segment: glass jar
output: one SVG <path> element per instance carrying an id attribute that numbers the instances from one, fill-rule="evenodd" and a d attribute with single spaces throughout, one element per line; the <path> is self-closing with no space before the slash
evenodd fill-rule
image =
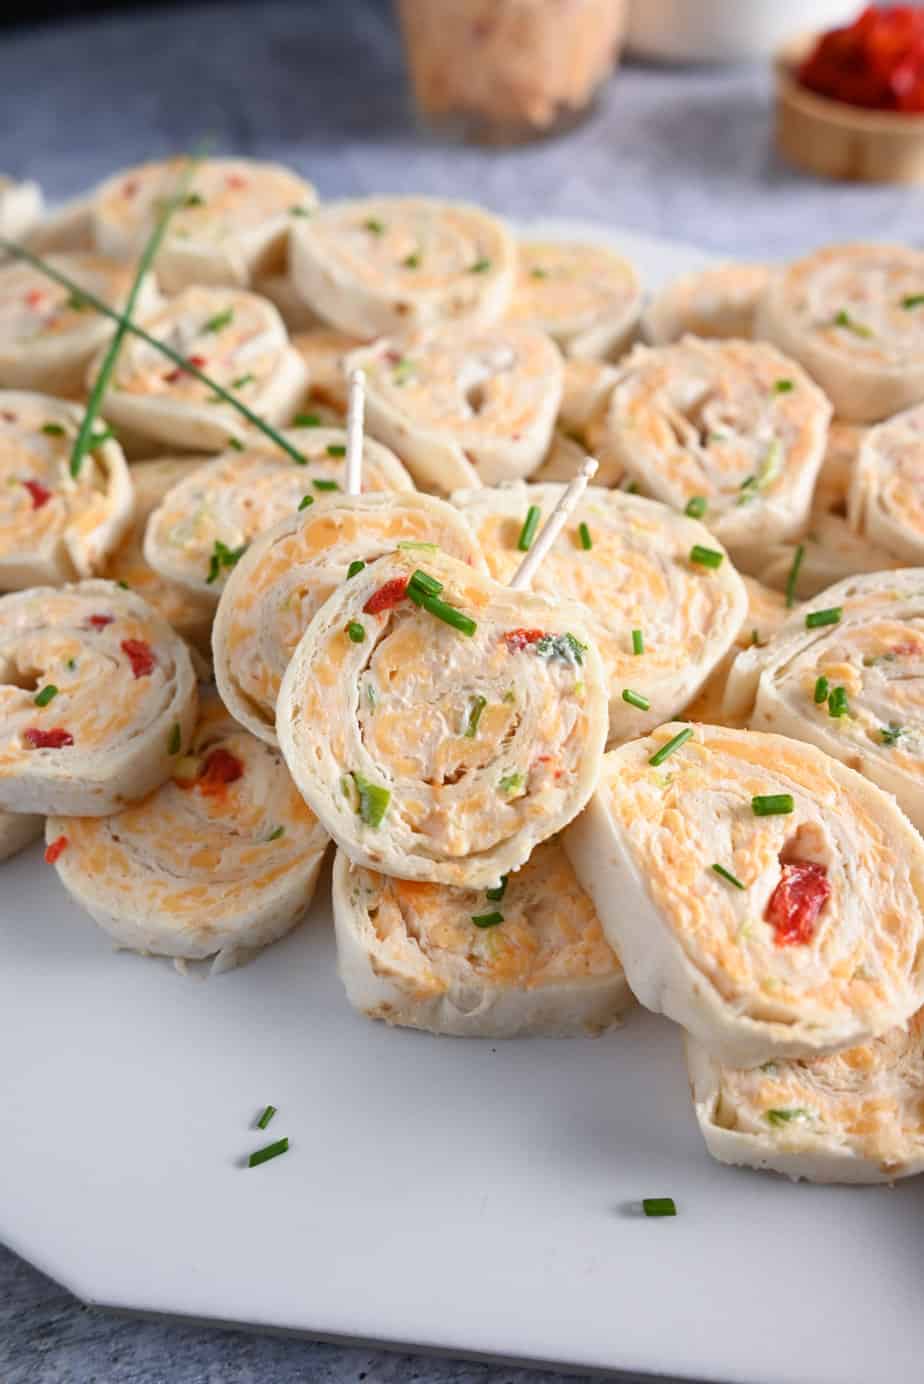
<path id="1" fill-rule="evenodd" d="M 620 49 L 624 20 L 624 0 L 396 0 L 417 107 L 429 122 L 461 138 L 487 143 L 517 143 L 556 133 L 575 124 L 591 109 L 595 95 L 612 70 Z"/>

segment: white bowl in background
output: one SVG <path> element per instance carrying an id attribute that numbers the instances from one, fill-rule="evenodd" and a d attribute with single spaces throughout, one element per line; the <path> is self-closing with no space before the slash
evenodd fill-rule
<path id="1" fill-rule="evenodd" d="M 852 20 L 860 10 L 860 0 L 629 0 L 626 41 L 629 52 L 645 58 L 678 62 L 731 62 L 768 56 L 795 33 L 809 29 L 820 30 Z"/>

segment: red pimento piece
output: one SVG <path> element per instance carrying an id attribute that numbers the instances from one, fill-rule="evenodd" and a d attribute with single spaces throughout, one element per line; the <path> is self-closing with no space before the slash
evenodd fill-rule
<path id="1" fill-rule="evenodd" d="M 813 938 L 816 920 L 832 892 L 825 865 L 810 861 L 791 861 L 783 864 L 781 878 L 767 904 L 764 917 L 774 928 L 776 946 L 807 944 Z"/>
<path id="2" fill-rule="evenodd" d="M 101 630 L 115 621 L 113 615 L 98 614 L 94 614 L 88 617 L 88 623 L 90 627 L 96 630 Z"/>
<path id="3" fill-rule="evenodd" d="M 537 629 L 529 629 L 519 628 L 506 632 L 503 636 L 509 652 L 519 652 L 536 643 L 544 637 L 544 631 Z"/>
<path id="4" fill-rule="evenodd" d="M 57 749 L 73 746 L 74 742 L 72 734 L 64 728 L 55 728 L 46 731 L 36 727 L 29 727 L 23 733 L 23 738 L 30 747 L 36 749 L 44 748 Z"/>
<path id="5" fill-rule="evenodd" d="M 370 596 L 363 608 L 364 613 L 377 614 L 394 608 L 406 598 L 409 581 L 409 577 L 399 577 L 390 580 Z"/>
<path id="6" fill-rule="evenodd" d="M 220 746 L 212 751 L 206 759 L 194 785 L 206 796 L 220 796 L 228 785 L 240 779 L 244 773 L 244 765 L 234 754 Z"/>
<path id="7" fill-rule="evenodd" d="M 61 835 L 48 845 L 45 851 L 44 858 L 49 865 L 54 865 L 69 845 L 69 841 L 67 836 Z"/>
<path id="8" fill-rule="evenodd" d="M 52 497 L 52 492 L 37 480 L 31 479 L 23 482 L 24 487 L 31 496 L 34 510 L 42 508 Z"/>
<path id="9" fill-rule="evenodd" d="M 121 641 L 121 648 L 128 658 L 131 664 L 133 674 L 135 679 L 149 675 L 156 665 L 156 657 L 147 642 L 130 638 Z"/>
<path id="10" fill-rule="evenodd" d="M 904 642 L 891 647 L 890 652 L 897 657 L 906 657 L 918 655 L 922 652 L 919 645 L 913 642 Z"/>
<path id="11" fill-rule="evenodd" d="M 173 383 L 179 380 L 183 374 L 188 373 L 185 367 L 178 367 L 164 375 L 165 382 Z M 197 354 L 188 356 L 188 364 L 197 369 L 201 370 L 207 365 L 207 358 Z"/>
<path id="12" fill-rule="evenodd" d="M 243 188 L 247 186 L 247 179 L 239 174 L 228 174 L 226 177 L 226 183 L 228 187 L 238 189 Z"/>
<path id="13" fill-rule="evenodd" d="M 38 309 L 46 297 L 46 291 L 41 289 L 35 288 L 26 293 L 25 298 L 26 304 L 31 308 Z"/>

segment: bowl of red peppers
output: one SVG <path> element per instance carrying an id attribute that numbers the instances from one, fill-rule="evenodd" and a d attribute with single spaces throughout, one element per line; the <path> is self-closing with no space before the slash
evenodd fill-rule
<path id="1" fill-rule="evenodd" d="M 792 163 L 823 176 L 871 181 L 924 182 L 924 10 L 915 5 L 867 6 L 852 23 L 820 34 L 806 35 L 792 42 L 778 55 L 776 135 L 778 150 Z"/>

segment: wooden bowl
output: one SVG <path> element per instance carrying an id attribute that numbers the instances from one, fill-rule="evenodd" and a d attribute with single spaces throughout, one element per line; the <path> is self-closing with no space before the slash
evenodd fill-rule
<path id="1" fill-rule="evenodd" d="M 820 96 L 799 84 L 797 70 L 819 35 L 806 33 L 780 49 L 775 61 L 776 89 L 775 143 L 779 153 L 793 165 L 818 175 L 834 179 L 911 184 L 924 182 L 924 117 L 869 110 Z"/>

